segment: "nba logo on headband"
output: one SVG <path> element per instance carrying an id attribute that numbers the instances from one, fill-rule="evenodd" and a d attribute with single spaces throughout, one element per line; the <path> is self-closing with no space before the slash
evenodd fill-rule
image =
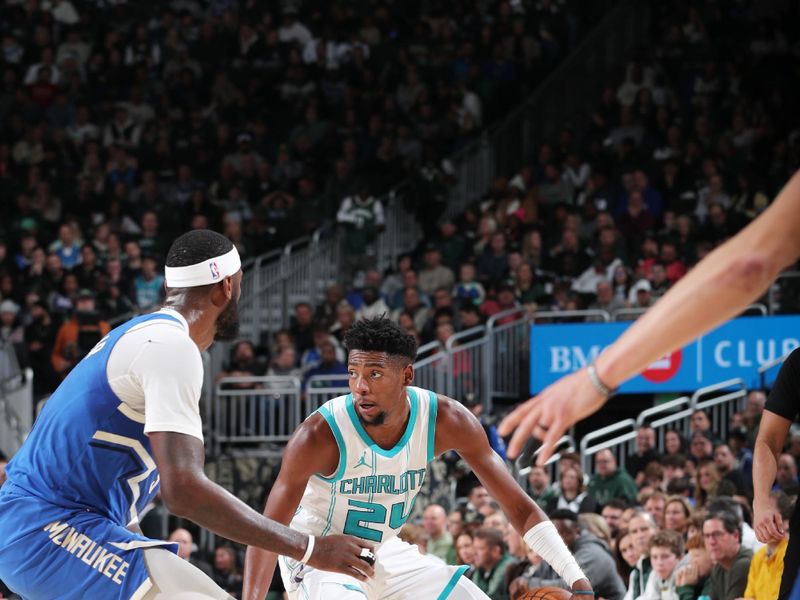
<path id="1" fill-rule="evenodd" d="M 216 262 L 210 262 L 209 265 L 211 272 L 212 279 L 215 280 L 219 279 L 220 275 L 218 266 Z"/>

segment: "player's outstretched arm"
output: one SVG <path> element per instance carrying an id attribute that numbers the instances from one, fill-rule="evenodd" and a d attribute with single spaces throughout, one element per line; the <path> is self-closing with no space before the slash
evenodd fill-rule
<path id="1" fill-rule="evenodd" d="M 500 505 L 512 525 L 523 537 L 528 545 L 553 567 L 564 580 L 575 590 L 592 590 L 591 585 L 577 564 L 553 525 L 541 509 L 520 487 L 511 475 L 505 463 L 490 446 L 485 431 L 475 416 L 455 400 L 439 395 L 435 437 L 435 451 L 437 456 L 446 451 L 455 450 L 469 465 L 481 483 Z"/>
<path id="2" fill-rule="evenodd" d="M 170 432 L 153 432 L 149 434 L 154 458 L 160 473 L 162 499 L 172 514 L 186 518 L 224 537 L 240 543 L 258 547 L 299 560 L 305 553 L 309 540 L 309 536 L 291 529 L 282 524 L 261 515 L 221 487 L 208 479 L 204 472 L 204 447 L 200 440 L 192 436 Z M 369 546 L 366 542 L 358 543 L 353 539 L 335 539 L 321 543 L 315 550 L 309 564 L 330 570 L 345 570 L 345 565 L 364 563 L 358 556 L 362 546 Z"/>
<path id="3" fill-rule="evenodd" d="M 329 475 L 337 470 L 339 457 L 338 447 L 331 431 L 323 417 L 318 414 L 310 417 L 296 430 L 285 449 L 280 472 L 267 500 L 264 510 L 264 517 L 286 525 L 290 522 L 301 500 L 309 479 L 315 473 Z M 313 553 L 307 562 L 310 566 L 346 574 L 361 580 L 374 574 L 373 567 L 359 557 L 362 548 L 374 549 L 372 543 L 349 536 L 333 535 L 316 538 Z M 262 600 L 269 590 L 277 560 L 277 554 L 261 546 L 250 544 L 246 550 L 243 590 L 243 600 Z"/>
<path id="4" fill-rule="evenodd" d="M 736 236 L 712 252 L 674 286 L 644 315 L 598 357 L 596 367 L 600 381 L 608 388 L 613 389 L 629 378 L 639 373 L 654 361 L 736 315 L 765 292 L 781 270 L 800 256 L 800 171 L 792 177 L 769 208 Z M 599 393 L 584 369 L 561 379 L 519 407 L 503 420 L 499 430 L 502 436 L 516 430 L 508 448 L 509 458 L 518 456 L 531 434 L 545 442 L 537 462 L 542 465 L 552 454 L 555 442 L 575 423 L 596 411 L 608 398 Z"/>
<path id="5" fill-rule="evenodd" d="M 757 537 L 762 543 L 779 542 L 784 535 L 782 518 L 771 501 L 769 496 L 774 482 L 777 470 L 777 460 L 782 451 L 791 425 L 791 421 L 769 410 L 764 410 L 762 416 L 757 437 L 755 443 L 753 465 L 753 489 L 754 493 L 753 508 L 753 527 Z"/>

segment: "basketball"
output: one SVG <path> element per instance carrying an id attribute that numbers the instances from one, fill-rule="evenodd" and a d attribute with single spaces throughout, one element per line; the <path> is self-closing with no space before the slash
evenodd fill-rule
<path id="1" fill-rule="evenodd" d="M 547 587 L 542 587 L 529 590 L 522 595 L 517 597 L 516 600 L 568 600 L 572 597 L 572 593 L 568 590 L 557 587 L 549 586 Z"/>

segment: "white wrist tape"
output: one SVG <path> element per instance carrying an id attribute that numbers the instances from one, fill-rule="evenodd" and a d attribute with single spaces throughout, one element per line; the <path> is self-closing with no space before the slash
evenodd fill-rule
<path id="1" fill-rule="evenodd" d="M 587 578 L 565 544 L 552 522 L 548 520 L 540 522 L 525 533 L 523 537 L 527 545 L 554 569 L 570 587 L 578 580 Z"/>
<path id="2" fill-rule="evenodd" d="M 315 536 L 309 534 L 308 538 L 308 542 L 307 547 L 303 556 L 300 560 L 301 563 L 306 564 L 311 557 L 314 549 L 315 543 Z"/>
<path id="3" fill-rule="evenodd" d="M 177 267 L 165 266 L 165 280 L 168 288 L 182 288 L 202 286 L 217 283 L 223 279 L 237 273 L 241 267 L 241 262 L 239 254 L 235 246 L 230 251 L 223 255 L 211 258 L 192 265 Z"/>

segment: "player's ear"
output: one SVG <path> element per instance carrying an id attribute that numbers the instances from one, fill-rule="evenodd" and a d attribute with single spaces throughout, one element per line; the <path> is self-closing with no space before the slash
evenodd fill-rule
<path id="1" fill-rule="evenodd" d="M 413 365 L 409 363 L 404 370 L 404 385 L 410 385 L 413 381 L 414 374 L 414 370 Z"/>

